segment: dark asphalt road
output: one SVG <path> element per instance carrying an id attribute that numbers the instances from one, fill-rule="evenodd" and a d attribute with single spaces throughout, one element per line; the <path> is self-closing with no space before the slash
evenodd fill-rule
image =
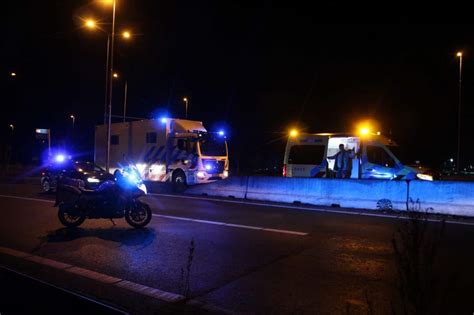
<path id="1" fill-rule="evenodd" d="M 56 209 L 48 202 L 0 197 L 0 246 L 19 250 L 92 270 L 162 290 L 183 295 L 234 312 L 248 313 L 347 314 L 366 314 L 370 309 L 376 314 L 390 313 L 392 304 L 397 308 L 408 303 L 399 297 L 397 285 L 401 268 L 393 251 L 392 241 L 398 228 L 403 228 L 407 221 L 389 218 L 308 211 L 180 197 L 151 196 L 146 198 L 156 215 L 147 229 L 137 230 L 129 228 L 123 220 L 116 220 L 116 227 L 108 220 L 88 220 L 77 230 L 69 231 L 61 226 L 56 216 Z M 474 290 L 474 255 L 471 249 L 474 239 L 474 226 L 447 224 L 438 249 L 437 259 L 432 263 L 428 261 L 419 275 L 420 280 L 405 289 L 423 293 L 432 300 L 427 307 L 437 309 L 442 313 L 472 313 L 474 309 L 472 294 Z M 147 299 L 141 299 L 138 306 L 129 300 L 124 292 L 115 293 L 114 288 L 99 290 L 87 282 L 78 284 L 83 292 L 96 295 L 122 307 L 140 312 L 154 310 L 154 304 Z M 55 283 L 67 285 L 73 281 L 70 276 L 51 275 L 49 270 L 41 269 L 0 254 L 0 262 L 25 270 L 34 270 L 35 274 L 54 278 Z M 40 186 L 19 184 L 1 186 L 2 194 L 47 199 L 52 197 L 36 193 Z M 429 223 L 428 234 L 440 227 L 440 223 Z M 198 219 L 207 222 L 198 222 L 163 216 Z M 280 231 L 259 230 L 252 227 L 284 230 Z M 295 235 L 284 231 L 308 233 L 308 235 Z M 245 226 L 219 225 L 222 222 Z M 430 278 L 439 281 L 434 285 L 429 283 Z M 142 308 L 149 301 L 150 307 Z"/>

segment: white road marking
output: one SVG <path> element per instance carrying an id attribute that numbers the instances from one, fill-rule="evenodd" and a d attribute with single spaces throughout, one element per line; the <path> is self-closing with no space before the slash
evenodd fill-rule
<path id="1" fill-rule="evenodd" d="M 160 196 L 174 198 L 200 200 L 206 201 L 227 203 L 249 205 L 255 206 L 276 208 L 301 210 L 341 214 L 356 215 L 372 217 L 378 217 L 405 220 L 410 219 L 406 216 L 400 215 L 395 215 L 363 212 L 339 210 L 318 208 L 309 206 L 310 207 L 294 206 L 292 205 L 274 204 L 259 202 L 220 199 L 216 198 L 200 197 L 179 195 L 161 194 L 149 193 L 148 195 L 156 196 Z M 445 220 L 445 224 L 454 224 L 461 225 L 474 226 L 474 222 L 466 222 L 450 220 Z M 438 223 L 442 221 L 441 219 L 427 219 L 427 221 L 432 222 L 436 222 Z"/>
<path id="2" fill-rule="evenodd" d="M 309 233 L 304 232 L 285 230 L 268 228 L 255 226 L 244 225 L 236 224 L 232 224 L 224 222 L 204 220 L 190 218 L 174 216 L 165 215 L 157 214 L 153 214 L 153 216 L 161 217 L 171 219 L 177 220 L 188 221 L 199 223 L 210 224 L 230 227 L 248 229 L 255 230 L 272 232 L 284 234 L 290 234 L 294 235 L 305 236 Z"/>
<path id="3" fill-rule="evenodd" d="M 158 194 L 151 193 L 147 195 L 168 197 L 175 198 L 179 198 L 200 200 L 218 202 L 240 204 L 265 207 L 269 207 L 287 209 L 291 209 L 321 212 L 341 214 L 388 218 L 402 220 L 408 220 L 409 217 L 401 215 L 396 215 L 372 213 L 340 210 L 326 209 L 311 207 L 302 207 L 289 205 L 269 204 L 254 202 L 208 198 L 178 195 Z M 0 198 L 10 198 L 23 200 L 36 201 L 48 203 L 54 203 L 55 201 L 45 199 L 24 197 L 0 194 Z M 214 224 L 235 227 L 239 227 L 258 230 L 270 230 L 265 228 L 256 227 L 234 224 L 220 222 L 221 224 L 216 223 L 213 221 L 208 221 Z M 466 222 L 450 220 L 445 220 L 445 224 L 450 224 L 470 226 L 474 226 L 474 222 Z M 198 222 L 197 219 L 168 216 L 170 218 Z M 441 223 L 442 219 L 427 219 L 428 222 Z M 164 215 L 159 215 L 157 216 L 168 217 Z M 300 234 L 304 232 L 296 232 Z M 302 234 L 307 235 L 308 233 Z"/>
<path id="4" fill-rule="evenodd" d="M 19 196 L 5 195 L 1 195 L 0 193 L 0 197 L 7 198 L 18 199 L 22 200 L 35 201 L 41 202 L 50 203 L 54 204 L 56 202 L 52 200 L 51 200 L 36 198 L 23 197 Z"/>
<path id="5" fill-rule="evenodd" d="M 189 221 L 197 223 L 201 223 L 208 224 L 224 226 L 239 228 L 257 230 L 273 232 L 285 234 L 298 235 L 303 236 L 308 235 L 308 233 L 296 231 L 282 230 L 262 227 L 234 224 L 224 222 L 204 220 L 200 219 L 190 218 L 184 217 L 172 216 L 157 214 L 153 214 L 153 216 L 161 217 L 178 220 Z M 37 201 L 50 203 L 54 203 L 54 201 L 44 199 L 40 199 L 25 197 L 14 196 L 6 195 L 0 195 L 0 197 L 17 199 L 31 201 Z"/>
<path id="6" fill-rule="evenodd" d="M 185 299 L 185 297 L 181 295 L 164 291 L 154 288 L 118 278 L 83 268 L 63 263 L 58 261 L 43 257 L 34 255 L 8 248 L 0 247 L 0 253 L 26 259 L 35 263 L 48 266 L 85 277 L 93 280 L 125 289 L 143 295 L 167 302 L 173 303 Z"/>

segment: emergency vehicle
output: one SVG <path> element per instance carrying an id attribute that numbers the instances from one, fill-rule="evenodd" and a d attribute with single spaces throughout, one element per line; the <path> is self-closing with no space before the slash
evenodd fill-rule
<path id="1" fill-rule="evenodd" d="M 398 146 L 395 142 L 379 133 L 368 133 L 361 135 L 346 133 L 322 133 L 316 134 L 300 133 L 293 131 L 288 139 L 284 156 L 283 177 L 313 177 L 326 178 L 334 176 L 335 159 L 327 159 L 339 152 L 339 145 L 343 144 L 346 150 L 353 150 L 354 155 L 351 161 L 351 178 L 359 179 L 413 180 L 411 179 L 434 180 L 430 174 L 423 174 L 420 170 L 404 165 L 395 155 Z"/>
<path id="2" fill-rule="evenodd" d="M 110 124 L 111 130 L 110 161 L 109 168 L 112 173 L 129 163 L 134 163 L 137 167 L 143 180 L 165 182 L 172 182 L 175 187 L 210 182 L 227 178 L 229 174 L 229 167 L 228 150 L 225 133 L 221 131 L 214 133 L 208 132 L 200 121 L 164 118 Z M 95 129 L 95 163 L 105 168 L 107 125 L 98 125 Z"/>

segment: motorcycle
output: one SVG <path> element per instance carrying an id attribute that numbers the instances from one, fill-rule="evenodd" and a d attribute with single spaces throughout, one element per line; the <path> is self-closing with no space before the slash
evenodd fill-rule
<path id="1" fill-rule="evenodd" d="M 80 180 L 76 180 L 65 177 L 59 178 L 55 204 L 58 208 L 58 217 L 60 222 L 67 227 L 77 227 L 83 223 L 86 219 L 113 219 L 124 218 L 128 224 L 135 228 L 143 228 L 149 223 L 152 217 L 152 213 L 150 207 L 138 199 L 148 194 L 138 171 L 135 166 L 129 166 L 120 171 L 115 172 L 115 180 L 102 183 L 96 190 L 86 190 Z"/>

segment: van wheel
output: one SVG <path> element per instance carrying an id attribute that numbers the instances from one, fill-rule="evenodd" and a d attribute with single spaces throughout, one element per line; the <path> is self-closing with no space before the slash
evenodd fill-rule
<path id="1" fill-rule="evenodd" d="M 186 176 L 182 170 L 177 170 L 173 172 L 172 179 L 172 186 L 173 192 L 183 192 L 186 188 Z"/>

